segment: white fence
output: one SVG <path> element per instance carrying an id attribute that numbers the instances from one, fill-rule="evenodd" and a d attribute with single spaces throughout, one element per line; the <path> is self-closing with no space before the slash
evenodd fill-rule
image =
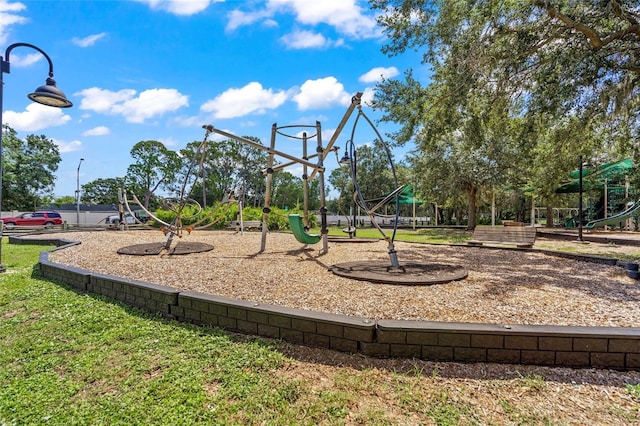
<path id="1" fill-rule="evenodd" d="M 78 211 L 64 210 L 54 210 L 61 214 L 63 221 L 72 226 L 78 225 L 81 226 L 105 225 L 105 218 L 118 214 L 116 210 L 94 211 L 80 211 L 78 216 Z M 343 215 L 327 215 L 327 225 L 333 225 L 346 226 L 348 222 L 347 218 Z M 431 217 L 416 217 L 415 219 L 418 226 L 428 225 L 432 224 Z M 369 225 L 371 222 L 368 216 L 359 215 L 355 217 L 358 225 Z M 399 224 L 409 226 L 413 224 L 414 217 L 399 217 Z M 1 218 L 19 216 L 23 212 L 19 211 L 12 211 L 10 212 L 1 212 Z M 394 217 L 389 218 L 378 218 L 377 223 L 385 225 L 393 224 Z M 318 223 L 320 223 L 321 217 L 317 215 Z M 353 216 L 349 216 L 349 221 L 353 221 Z"/>

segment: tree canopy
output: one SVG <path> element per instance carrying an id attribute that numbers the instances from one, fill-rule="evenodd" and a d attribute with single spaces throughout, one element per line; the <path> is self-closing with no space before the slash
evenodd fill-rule
<path id="1" fill-rule="evenodd" d="M 58 147 L 54 142 L 43 135 L 38 136 L 32 134 L 23 139 L 18 138 L 15 130 L 3 124 L 2 141 L 3 145 L 2 166 L 2 208 L 6 210 L 32 210 L 36 208 L 43 197 L 52 194 L 55 181 L 55 173 L 61 160 Z"/>
<path id="2" fill-rule="evenodd" d="M 183 170 L 186 170 L 195 158 L 196 162 L 192 171 L 194 179 L 194 184 L 191 197 L 202 203 L 207 205 L 207 198 L 214 201 L 221 200 L 227 191 L 233 190 L 241 195 L 244 205 L 258 205 L 262 202 L 264 195 L 264 177 L 260 171 L 266 167 L 267 161 L 267 154 L 261 150 L 233 139 L 226 139 L 218 141 L 209 141 L 204 144 L 197 141 L 188 144 L 186 148 L 180 151 L 183 162 Z M 259 138 L 245 136 L 245 138 L 260 143 Z M 199 180 L 194 178 L 198 176 Z"/>
<path id="3" fill-rule="evenodd" d="M 118 191 L 124 187 L 125 178 L 99 178 L 82 185 L 82 195 L 81 199 L 83 203 L 98 204 L 108 204 L 117 205 L 119 201 L 118 198 Z"/>
<path id="4" fill-rule="evenodd" d="M 499 185 L 526 188 L 534 195 L 550 200 L 561 178 L 576 165 L 580 155 L 602 163 L 612 155 L 625 155 L 636 149 L 633 140 L 639 138 L 640 25 L 640 9 L 636 1 L 565 2 L 531 1 L 478 2 L 471 0 L 440 1 L 426 0 L 371 0 L 372 7 L 381 11 L 379 22 L 390 39 L 382 51 L 394 56 L 409 50 L 421 51 L 427 78 L 417 79 L 414 70 L 407 70 L 403 80 L 385 80 L 379 86 L 373 106 L 385 111 L 383 120 L 401 123 L 401 128 L 394 136 L 397 144 L 413 141 L 418 149 L 413 157 L 416 167 L 434 167 L 436 162 L 442 163 L 439 168 L 460 179 L 439 179 L 467 192 L 469 209 L 469 226 L 474 227 L 475 197 L 483 187 Z M 422 188 L 428 187 L 430 182 L 423 182 Z"/>
<path id="5" fill-rule="evenodd" d="M 181 162 L 177 154 L 173 151 L 166 148 L 161 142 L 155 141 L 140 141 L 134 145 L 130 152 L 131 156 L 135 162 L 129 166 L 127 172 L 127 184 L 133 187 L 135 192 L 142 193 L 144 198 L 143 205 L 148 208 L 152 195 L 160 188 L 169 189 L 174 189 L 176 175 L 181 167 Z"/>

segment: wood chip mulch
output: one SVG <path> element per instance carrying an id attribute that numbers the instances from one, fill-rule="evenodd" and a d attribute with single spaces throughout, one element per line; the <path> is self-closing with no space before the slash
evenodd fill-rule
<path id="1" fill-rule="evenodd" d="M 442 284 L 419 286 L 379 284 L 340 277 L 328 271 L 331 265 L 350 261 L 376 261 L 389 264 L 386 241 L 364 244 L 329 243 L 329 253 L 321 253 L 322 244 L 303 246 L 289 233 L 268 233 L 265 252 L 260 252 L 261 236 L 259 232 L 238 233 L 221 231 L 199 231 L 176 241 L 212 245 L 214 250 L 180 256 L 167 254 L 140 256 L 117 254 L 118 249 L 132 245 L 165 242 L 166 238 L 158 231 L 103 231 L 70 233 L 68 238 L 82 243 L 53 253 L 50 260 L 101 273 L 260 303 L 376 319 L 419 320 L 508 324 L 538 324 L 630 327 L 640 325 L 640 281 L 629 278 L 622 268 L 557 257 L 537 252 L 395 242 L 399 262 L 456 265 L 466 268 L 470 275 L 465 279 Z"/>

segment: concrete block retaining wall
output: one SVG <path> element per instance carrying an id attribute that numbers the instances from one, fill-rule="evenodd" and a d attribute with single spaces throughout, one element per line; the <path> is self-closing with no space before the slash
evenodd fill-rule
<path id="1" fill-rule="evenodd" d="M 181 321 L 271 338 L 280 339 L 293 343 L 377 357 L 406 357 L 438 361 L 465 362 L 487 362 L 585 368 L 606 368 L 624 370 L 640 370 L 640 328 L 527 325 L 511 325 L 391 320 L 374 320 L 255 303 L 195 292 L 101 274 L 50 262 L 46 252 L 39 257 L 40 271 L 43 277 L 63 282 L 79 290 L 97 293 L 141 309 Z"/>

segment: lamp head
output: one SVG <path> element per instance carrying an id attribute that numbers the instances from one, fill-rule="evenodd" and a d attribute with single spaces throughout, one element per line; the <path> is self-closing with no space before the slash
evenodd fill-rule
<path id="1" fill-rule="evenodd" d="M 340 166 L 349 166 L 351 163 L 351 159 L 347 151 L 348 146 L 353 142 L 349 139 L 346 143 L 344 154 L 343 156 L 338 162 Z"/>
<path id="2" fill-rule="evenodd" d="M 34 93 L 29 94 L 28 97 L 33 101 L 48 106 L 63 108 L 71 107 L 73 104 L 66 98 L 65 94 L 56 87 L 56 82 L 52 77 L 48 77 L 45 85 L 37 88 Z"/>

